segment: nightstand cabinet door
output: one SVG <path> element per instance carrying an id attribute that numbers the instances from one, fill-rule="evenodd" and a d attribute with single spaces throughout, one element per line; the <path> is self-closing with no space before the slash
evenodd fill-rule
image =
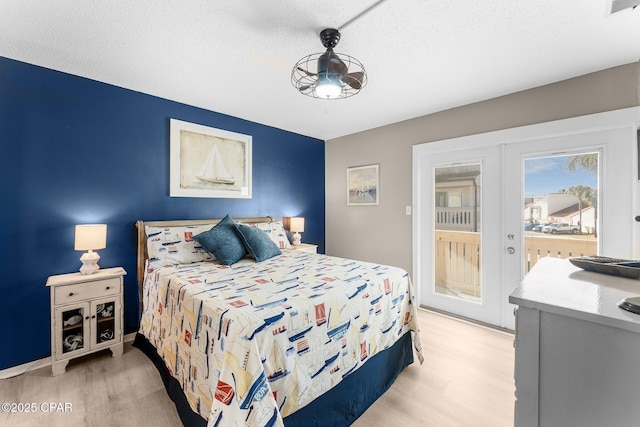
<path id="1" fill-rule="evenodd" d="M 121 326 L 120 322 L 121 316 L 119 315 L 121 311 L 120 302 L 118 298 L 104 298 L 106 299 L 91 301 L 91 344 L 92 348 L 96 349 L 104 347 L 109 347 L 122 341 Z"/>
<path id="2" fill-rule="evenodd" d="M 90 316 L 90 306 L 88 302 L 85 302 L 61 307 L 56 307 L 54 311 L 54 331 L 55 336 L 52 337 L 54 345 L 54 359 L 63 359 L 77 356 L 87 351 L 90 345 L 90 328 L 89 324 Z"/>

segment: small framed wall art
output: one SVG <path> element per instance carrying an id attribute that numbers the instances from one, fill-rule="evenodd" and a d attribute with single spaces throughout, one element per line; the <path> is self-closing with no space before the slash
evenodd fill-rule
<path id="1" fill-rule="evenodd" d="M 252 137 L 248 135 L 227 131 L 173 119 L 170 119 L 170 197 L 241 198 L 252 198 Z"/>
<path id="2" fill-rule="evenodd" d="M 347 168 L 347 205 L 355 206 L 372 205 L 379 205 L 379 164 L 365 166 L 351 167 Z"/>

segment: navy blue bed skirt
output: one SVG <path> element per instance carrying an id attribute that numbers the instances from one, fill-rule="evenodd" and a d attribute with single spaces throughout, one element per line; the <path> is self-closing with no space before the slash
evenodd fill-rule
<path id="1" fill-rule="evenodd" d="M 390 387 L 403 369 L 413 362 L 413 355 L 411 334 L 407 333 L 391 347 L 373 356 L 361 367 L 348 376 L 331 390 L 296 412 L 284 418 L 285 427 L 332 426 L 348 426 L 364 413 L 368 407 Z M 178 381 L 170 375 L 164 363 L 154 348 L 144 336 L 138 333 L 135 338 L 133 345 L 145 353 L 158 369 L 168 394 L 175 404 L 179 415 L 185 427 L 206 427 L 207 422 L 198 414 L 192 411 Z"/>

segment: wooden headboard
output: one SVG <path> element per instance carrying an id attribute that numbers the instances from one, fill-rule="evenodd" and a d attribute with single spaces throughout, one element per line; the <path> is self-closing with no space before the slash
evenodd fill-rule
<path id="1" fill-rule="evenodd" d="M 137 237 L 137 278 L 140 296 L 140 303 L 142 303 L 142 289 L 144 278 L 144 273 L 145 263 L 148 257 L 147 248 L 147 241 L 145 233 L 145 226 L 162 227 L 188 226 L 208 224 L 216 224 L 222 220 L 222 218 L 218 219 L 181 220 L 149 221 L 144 221 L 140 220 L 136 221 Z M 264 223 L 273 221 L 273 217 L 253 217 L 249 218 L 234 218 L 234 221 L 247 224 L 254 223 Z"/>

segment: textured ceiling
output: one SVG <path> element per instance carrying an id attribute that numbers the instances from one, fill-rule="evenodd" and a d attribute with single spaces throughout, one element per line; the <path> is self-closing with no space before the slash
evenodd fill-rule
<path id="1" fill-rule="evenodd" d="M 318 100 L 299 94 L 289 81 L 292 67 L 301 57 L 324 50 L 317 34 L 325 27 L 340 27 L 376 2 L 372 0 L 329 1 L 273 0 L 269 1 L 175 0 L 55 0 L 0 0 L 0 56 L 7 57 L 322 139 L 329 139 L 632 62 L 640 59 L 640 8 L 608 15 L 611 0 L 387 0 L 342 30 L 342 38 L 335 51 L 354 56 L 363 63 L 368 73 L 368 85 L 356 96 L 339 100 Z"/>

